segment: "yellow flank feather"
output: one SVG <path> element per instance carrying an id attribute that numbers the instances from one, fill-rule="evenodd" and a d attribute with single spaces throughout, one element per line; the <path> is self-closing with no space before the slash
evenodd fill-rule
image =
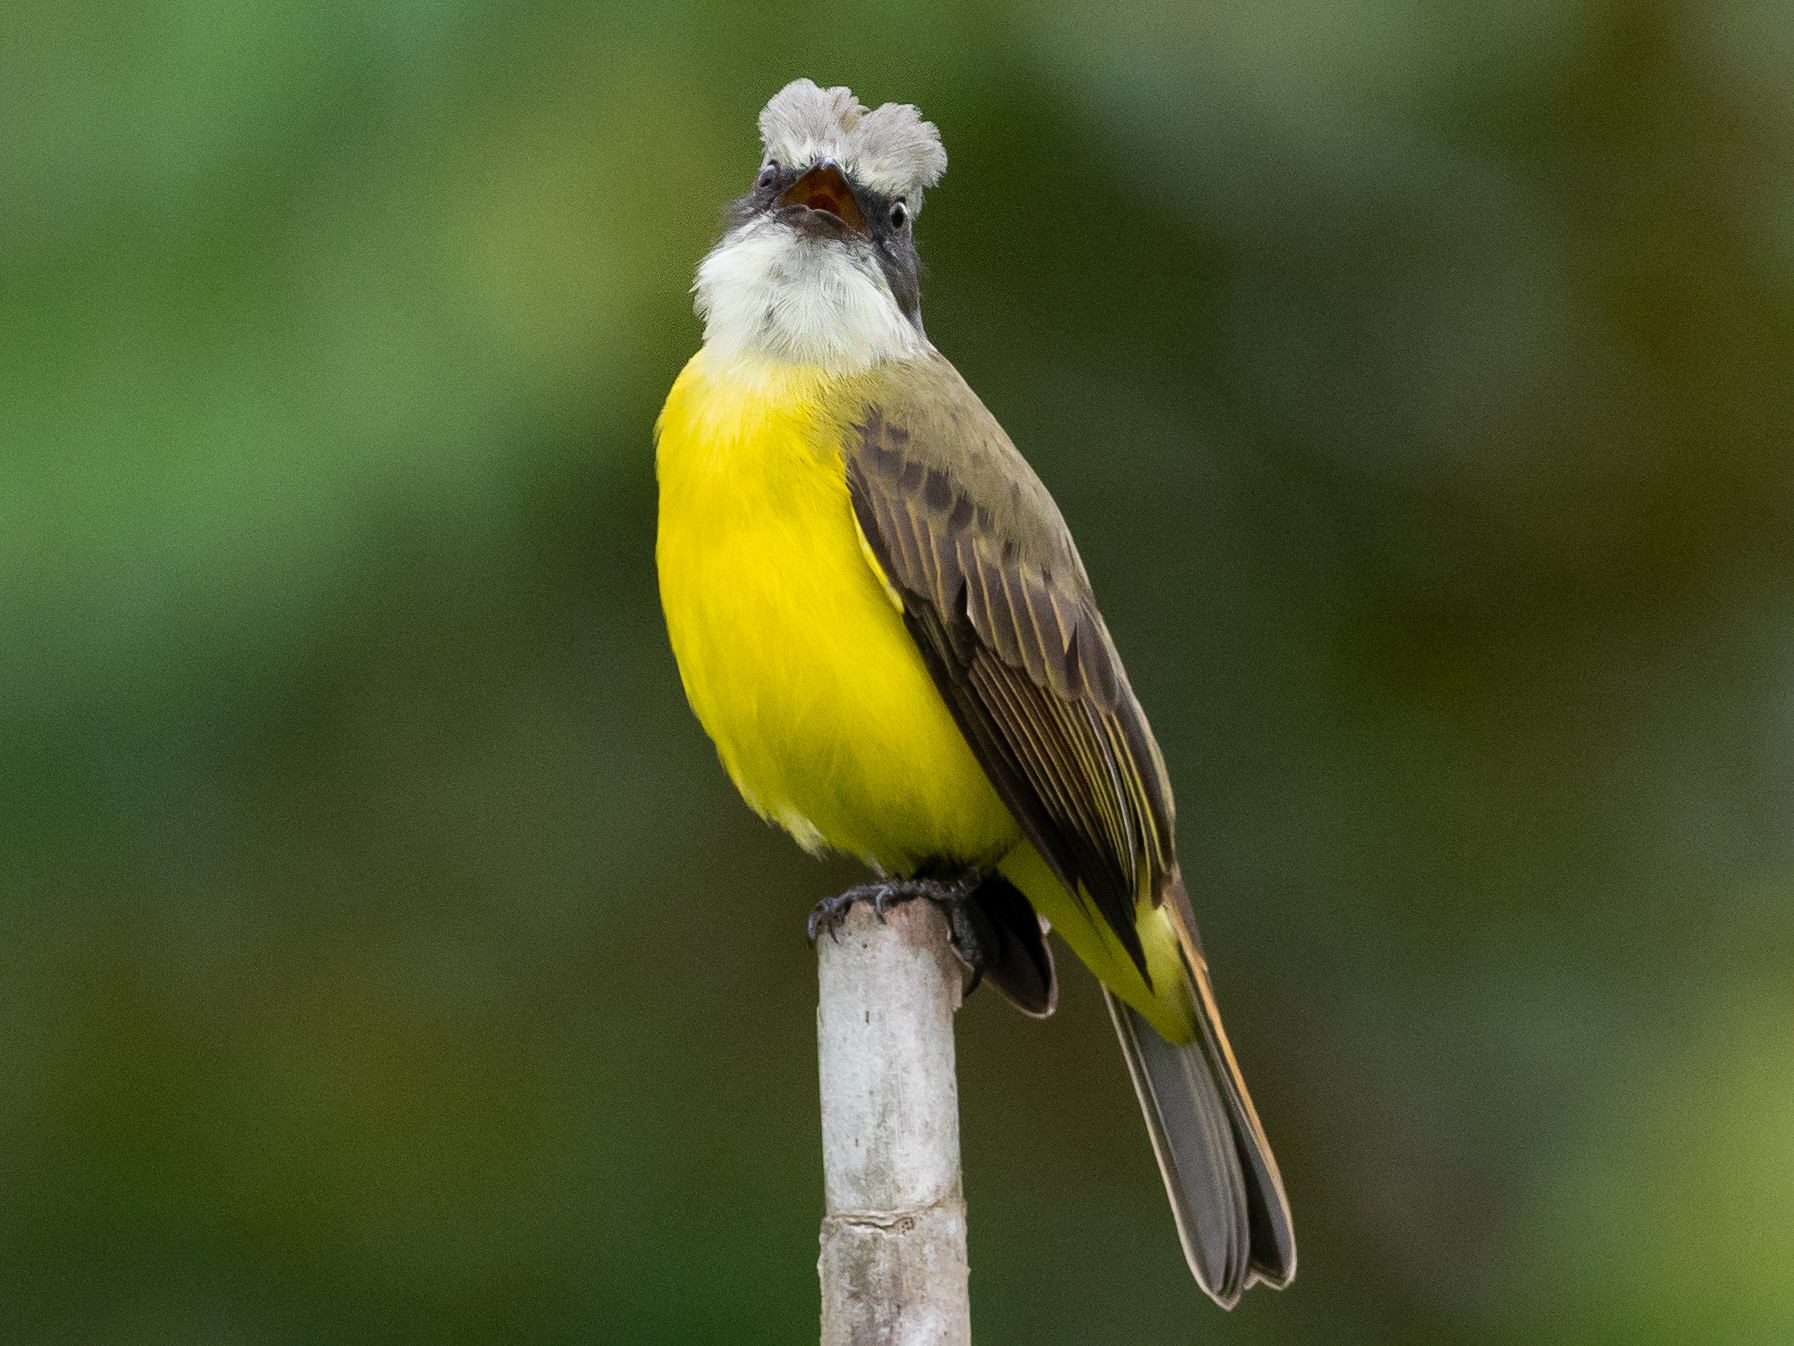
<path id="1" fill-rule="evenodd" d="M 1113 935 L 1084 902 L 1067 891 L 1023 835 L 955 724 L 902 620 L 901 601 L 875 563 L 852 513 L 840 447 L 851 409 L 836 394 L 846 382 L 817 369 L 743 355 L 720 359 L 705 349 L 679 375 L 657 425 L 657 468 L 661 490 L 657 559 L 667 626 L 687 696 L 745 801 L 812 851 L 830 848 L 857 855 L 886 874 L 903 875 L 929 859 L 1000 867 L 1093 970 L 1172 1042 L 1188 1042 L 1194 1031 L 1193 1007 L 1174 932 L 1164 911 L 1143 907 L 1138 925 L 1154 984 L 1150 991 Z"/>
<path id="2" fill-rule="evenodd" d="M 1173 924 L 1165 907 L 1142 906 L 1135 921 L 1153 983 L 1150 989 L 1118 939 L 1083 896 L 1075 899 L 1031 843 L 1023 841 L 1000 864 L 1001 873 L 1023 892 L 1089 969 L 1116 994 L 1139 1011 L 1166 1040 L 1175 1044 L 1189 1043 L 1196 1031 L 1196 1007 Z"/>
<path id="3" fill-rule="evenodd" d="M 887 873 L 902 874 L 929 857 L 990 865 L 1015 845 L 1020 831 L 954 724 L 879 575 L 868 564 L 849 501 L 839 444 L 843 421 L 827 407 L 822 372 L 739 357 L 716 369 L 701 351 L 678 378 L 661 417 L 657 447 L 661 500 L 657 555 L 668 628 L 688 698 L 744 799 L 812 850 L 827 846 L 857 855 Z"/>

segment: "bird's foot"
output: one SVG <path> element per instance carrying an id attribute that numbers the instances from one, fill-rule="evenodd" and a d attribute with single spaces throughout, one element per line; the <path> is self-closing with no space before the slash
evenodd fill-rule
<path id="1" fill-rule="evenodd" d="M 838 939 L 839 928 L 855 902 L 869 902 L 881 924 L 887 912 L 896 905 L 918 899 L 931 900 L 947 915 L 950 927 L 954 924 L 954 912 L 964 907 L 979 882 L 978 875 L 968 874 L 955 879 L 915 878 L 888 878 L 856 886 L 818 902 L 808 918 L 808 936 L 813 945 L 822 933 Z"/>
<path id="2" fill-rule="evenodd" d="M 808 936 L 812 946 L 822 934 L 838 939 L 841 926 L 855 902 L 869 902 L 881 924 L 892 907 L 918 898 L 932 902 L 946 918 L 953 950 L 973 974 L 965 994 L 976 988 L 982 978 L 990 936 L 983 932 L 988 923 L 976 919 L 976 904 L 971 899 L 985 878 L 981 873 L 970 871 L 953 878 L 883 879 L 854 887 L 819 901 L 810 914 L 807 925 Z"/>

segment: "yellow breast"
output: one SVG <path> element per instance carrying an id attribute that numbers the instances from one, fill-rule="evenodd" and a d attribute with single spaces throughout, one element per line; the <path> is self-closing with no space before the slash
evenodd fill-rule
<path id="1" fill-rule="evenodd" d="M 896 874 L 935 857 L 991 864 L 1015 845 L 1020 832 L 954 724 L 860 536 L 850 505 L 839 444 L 850 410 L 839 382 L 820 371 L 747 359 L 716 362 L 700 351 L 674 384 L 658 425 L 659 527 L 656 559 L 668 629 L 688 699 L 745 800 L 810 848 L 838 848 Z"/>

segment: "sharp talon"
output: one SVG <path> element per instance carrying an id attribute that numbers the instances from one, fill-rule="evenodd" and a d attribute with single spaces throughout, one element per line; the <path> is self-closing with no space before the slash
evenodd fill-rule
<path id="1" fill-rule="evenodd" d="M 981 881 L 977 875 L 967 874 L 952 880 L 926 878 L 884 879 L 856 886 L 836 895 L 824 898 L 814 906 L 807 923 L 807 931 L 812 947 L 825 930 L 837 943 L 840 938 L 840 929 L 855 902 L 869 902 L 879 923 L 886 924 L 888 911 L 898 904 L 920 898 L 933 902 L 947 917 L 955 947 L 974 969 L 973 990 L 982 974 L 975 939 L 965 938 L 971 934 L 961 910 Z M 970 944 L 972 948 L 961 948 L 962 941 Z"/>
<path id="2" fill-rule="evenodd" d="M 840 927 L 857 894 L 856 890 L 843 894 L 827 897 L 817 903 L 810 914 L 806 926 L 809 941 L 813 947 L 822 933 L 827 932 L 833 940 L 838 942 L 840 937 Z"/>

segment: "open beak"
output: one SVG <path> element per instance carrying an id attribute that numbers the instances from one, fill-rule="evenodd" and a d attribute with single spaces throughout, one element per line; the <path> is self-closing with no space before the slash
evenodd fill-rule
<path id="1" fill-rule="evenodd" d="M 867 223 L 846 177 L 833 160 L 824 159 L 805 173 L 778 198 L 776 205 L 780 208 L 798 206 L 828 214 L 847 227 L 861 233 L 867 232 Z"/>

